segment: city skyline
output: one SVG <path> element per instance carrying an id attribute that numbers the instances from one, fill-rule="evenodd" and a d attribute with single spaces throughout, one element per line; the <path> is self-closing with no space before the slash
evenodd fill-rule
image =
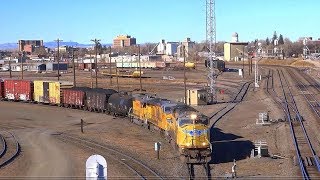
<path id="1" fill-rule="evenodd" d="M 174 1 L 164 0 L 160 1 L 140 0 L 136 1 L 124 0 L 119 0 L 115 2 L 94 0 L 89 2 L 82 0 L 75 2 L 70 0 L 44 1 L 37 0 L 26 2 L 22 2 L 5 0 L 3 3 L 4 7 L 0 12 L 1 17 L 7 17 L 2 20 L 3 27 L 0 30 L 1 36 L 0 43 L 10 43 L 15 42 L 19 39 L 42 39 L 46 42 L 50 42 L 57 38 L 60 38 L 67 42 L 72 41 L 85 44 L 90 44 L 90 39 L 95 38 L 101 39 L 101 43 L 112 43 L 113 38 L 121 34 L 127 34 L 137 38 L 137 43 L 158 42 L 162 39 L 170 41 L 183 41 L 187 36 L 193 40 L 199 42 L 204 40 L 206 36 L 205 31 L 205 0 L 188 2 L 180 0 Z M 240 41 L 251 41 L 257 38 L 264 39 L 267 37 L 272 37 L 274 31 L 294 41 L 300 37 L 309 36 L 315 39 L 320 38 L 320 34 L 314 31 L 319 26 L 314 21 L 320 18 L 320 14 L 316 13 L 319 6 L 320 2 L 311 0 L 300 1 L 298 0 L 286 0 L 278 1 L 274 0 L 264 1 L 216 0 L 217 34 L 217 41 L 230 41 L 233 32 L 238 32 Z"/>

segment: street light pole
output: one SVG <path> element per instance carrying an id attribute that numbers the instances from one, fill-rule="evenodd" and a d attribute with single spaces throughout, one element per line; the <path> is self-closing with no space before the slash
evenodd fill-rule
<path id="1" fill-rule="evenodd" d="M 58 70 L 58 82 L 60 79 L 60 51 L 59 46 L 60 48 L 60 42 L 64 41 L 58 38 L 58 39 L 54 41 L 57 42 L 57 49 L 58 47 L 57 52 L 57 56 Z"/>
<path id="2" fill-rule="evenodd" d="M 96 78 L 95 76 L 96 82 L 96 88 L 98 88 L 97 72 L 98 71 L 97 58 L 97 52 L 98 44 L 100 40 L 96 39 L 92 39 L 94 40 L 90 40 L 95 43 L 95 74 Z"/>

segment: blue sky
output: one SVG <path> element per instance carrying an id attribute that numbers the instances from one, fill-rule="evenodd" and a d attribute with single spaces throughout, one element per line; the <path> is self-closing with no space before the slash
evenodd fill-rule
<path id="1" fill-rule="evenodd" d="M 54 0 L 2 0 L 0 14 L 1 19 L 0 38 L 0 43 L 15 42 L 19 39 L 42 39 L 45 41 L 51 41 L 59 37 L 65 41 L 76 41 L 80 43 L 89 43 L 91 38 L 97 38 L 101 39 L 103 43 L 110 43 L 117 34 L 128 34 L 136 37 L 138 43 L 151 42 L 157 42 L 161 39 L 165 39 L 169 41 L 180 41 L 188 37 L 196 41 L 201 41 L 205 39 L 205 0 Z M 248 41 L 258 38 L 264 39 L 272 36 L 273 32 L 276 31 L 291 39 L 295 40 L 299 37 L 304 36 L 311 36 L 315 38 L 320 38 L 319 27 L 320 14 L 318 9 L 320 6 L 320 0 L 216 0 L 217 36 L 217 40 L 222 41 L 230 41 L 232 32 L 238 32 L 240 41 Z"/>

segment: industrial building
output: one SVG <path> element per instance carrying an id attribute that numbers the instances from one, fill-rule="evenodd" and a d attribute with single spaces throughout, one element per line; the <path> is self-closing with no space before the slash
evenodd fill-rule
<path id="1" fill-rule="evenodd" d="M 161 55 L 165 55 L 174 56 L 177 52 L 177 51 L 179 44 L 178 42 L 167 42 L 164 40 L 160 40 L 162 41 L 158 44 L 157 49 L 157 54 Z"/>
<path id="2" fill-rule="evenodd" d="M 127 47 L 131 46 L 136 45 L 136 38 L 132 37 L 128 35 L 120 35 L 116 37 L 113 41 L 113 47 L 116 48 Z"/>
<path id="3" fill-rule="evenodd" d="M 186 38 L 183 42 L 182 41 L 178 47 L 177 52 L 178 59 L 179 58 L 185 57 L 184 56 L 183 51 L 183 46 L 185 49 L 185 53 L 186 57 L 189 57 L 190 51 L 195 47 L 195 43 L 193 40 L 192 42 L 190 38 Z"/>
<path id="4" fill-rule="evenodd" d="M 248 55 L 249 54 L 245 53 L 246 49 L 245 50 L 246 46 L 250 43 L 246 42 L 239 42 L 238 35 L 238 33 L 234 33 L 232 36 L 232 38 L 231 42 L 226 42 L 224 45 L 224 60 L 227 61 L 240 61 L 247 57 Z"/>
<path id="5" fill-rule="evenodd" d="M 29 53 L 33 52 L 34 47 L 39 47 L 43 46 L 43 40 L 20 40 L 19 39 L 18 44 L 19 51 L 23 51 L 27 52 L 32 51 Z"/>

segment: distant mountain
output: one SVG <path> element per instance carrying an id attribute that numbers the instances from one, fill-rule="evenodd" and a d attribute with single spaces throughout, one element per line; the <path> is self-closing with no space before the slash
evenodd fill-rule
<path id="1" fill-rule="evenodd" d="M 19 46 L 15 43 L 3 43 L 5 44 L 0 44 L 0 50 L 8 50 L 17 49 L 18 47 Z"/>
<path id="2" fill-rule="evenodd" d="M 94 45 L 92 44 L 82 44 L 75 42 L 69 41 L 71 42 L 60 42 L 60 46 L 72 46 L 76 47 L 85 48 L 91 47 Z M 11 50 L 19 48 L 17 47 L 19 46 L 15 43 L 3 43 L 5 44 L 0 44 L 0 50 Z M 44 46 L 48 47 L 49 48 L 53 48 L 57 47 L 57 42 L 44 42 Z M 110 46 L 113 44 L 101 44 L 104 46 Z"/>

